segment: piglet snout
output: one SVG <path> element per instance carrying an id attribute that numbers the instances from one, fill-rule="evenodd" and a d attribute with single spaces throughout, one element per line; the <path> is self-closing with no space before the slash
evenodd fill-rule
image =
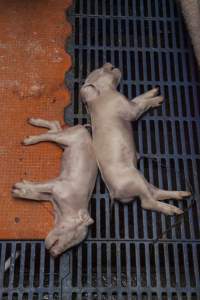
<path id="1" fill-rule="evenodd" d="M 50 248 L 50 252 L 51 256 L 55 257 L 59 256 L 62 252 L 61 252 L 57 249 L 56 248 L 52 248 L 51 250 Z"/>
<path id="2" fill-rule="evenodd" d="M 55 257 L 56 257 L 62 253 L 62 252 L 61 248 L 59 251 L 59 239 L 57 239 L 57 240 L 50 244 L 49 241 L 45 240 L 47 241 L 45 241 L 46 247 L 49 251 L 52 256 Z"/>

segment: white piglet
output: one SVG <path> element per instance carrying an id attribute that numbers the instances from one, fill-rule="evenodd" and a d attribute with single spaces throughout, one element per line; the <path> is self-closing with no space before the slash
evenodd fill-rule
<path id="1" fill-rule="evenodd" d="M 88 206 L 96 180 L 97 172 L 97 166 L 92 145 L 91 137 L 87 129 L 81 125 L 62 129 L 58 121 L 51 122 L 39 119 L 29 119 L 30 124 L 48 128 L 48 132 L 37 136 L 30 136 L 24 140 L 24 145 L 30 145 L 46 141 L 54 142 L 61 146 L 64 150 L 62 158 L 61 169 L 60 175 L 54 179 L 44 183 L 36 183 L 27 181 L 23 181 L 15 184 L 12 191 L 14 197 L 30 199 L 38 201 L 43 201 L 50 200 L 53 204 L 55 216 L 55 225 L 46 238 L 45 243 L 46 247 L 50 252 L 52 256 L 57 256 L 66 250 L 79 243 L 86 237 L 89 225 L 93 223 L 93 219 L 89 216 Z"/>
<path id="2" fill-rule="evenodd" d="M 86 105 L 91 116 L 93 143 L 97 161 L 101 174 L 110 193 L 111 199 L 117 199 L 125 203 L 130 202 L 134 196 L 138 196 L 141 201 L 141 206 L 146 209 L 154 210 L 168 215 L 184 213 L 181 209 L 175 206 L 161 202 L 159 200 L 174 199 L 180 200 L 184 197 L 188 197 L 192 193 L 185 191 L 169 191 L 160 189 L 148 183 L 142 174 L 137 168 L 137 154 L 132 132 L 131 121 L 135 121 L 145 112 L 149 109 L 157 107 L 163 103 L 163 97 L 158 95 L 158 89 L 155 88 L 137 97 L 130 101 L 123 95 L 116 90 L 121 77 L 121 73 L 119 69 L 113 67 L 110 63 L 106 63 L 103 67 L 94 71 L 87 77 L 85 82 L 81 89 L 81 96 L 82 100 Z"/>

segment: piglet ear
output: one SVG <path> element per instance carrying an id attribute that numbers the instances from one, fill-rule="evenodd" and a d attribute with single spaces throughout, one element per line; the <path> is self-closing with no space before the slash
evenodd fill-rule
<path id="1" fill-rule="evenodd" d="M 99 92 L 95 85 L 91 84 L 86 84 L 82 86 L 80 93 L 81 97 L 84 102 L 88 102 L 93 100 L 97 97 L 98 97 L 100 93 Z"/>
<path id="2" fill-rule="evenodd" d="M 83 209 L 82 208 L 79 212 L 79 216 L 82 224 L 86 225 L 87 226 L 88 226 L 94 223 L 94 221 L 90 216 L 87 210 Z"/>

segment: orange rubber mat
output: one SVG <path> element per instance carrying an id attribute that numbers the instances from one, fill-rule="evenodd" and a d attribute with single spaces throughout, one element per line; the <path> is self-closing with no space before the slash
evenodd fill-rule
<path id="1" fill-rule="evenodd" d="M 64 49 L 66 39 L 71 33 L 71 26 L 66 20 L 65 11 L 70 6 L 72 1 L 68 0 L 0 0 L 0 7 L 0 124 L 0 226 L 0 239 L 43 239 L 53 225 L 52 207 L 49 202 L 40 202 L 12 198 L 11 191 L 13 184 L 24 179 L 34 181 L 41 181 L 53 178 L 59 174 L 61 150 L 55 145 L 48 143 L 43 143 L 31 146 L 22 146 L 21 141 L 27 136 L 41 133 L 46 130 L 27 125 L 27 117 L 32 117 L 62 121 L 64 107 L 69 104 L 70 96 L 64 85 L 64 75 L 71 65 L 71 59 Z"/>

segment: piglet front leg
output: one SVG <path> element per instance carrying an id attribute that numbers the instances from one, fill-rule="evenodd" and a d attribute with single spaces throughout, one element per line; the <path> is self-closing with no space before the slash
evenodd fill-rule
<path id="1" fill-rule="evenodd" d="M 36 118 L 38 119 L 34 118 L 29 118 L 28 121 L 28 123 L 34 126 L 47 128 L 49 129 L 48 132 L 58 132 L 62 130 L 61 126 L 59 122 L 60 121 L 54 120 L 56 121 L 50 121 L 42 119 Z"/>
<path id="2" fill-rule="evenodd" d="M 163 102 L 164 101 L 164 97 L 160 95 L 158 95 L 159 91 L 158 87 L 153 89 L 133 99 L 129 102 L 126 103 L 127 105 L 123 107 L 124 118 L 130 121 L 134 121 L 140 118 L 143 113 L 152 108 L 156 108 L 160 106 Z"/>
<path id="3" fill-rule="evenodd" d="M 20 198 L 35 200 L 40 201 L 47 201 L 52 200 L 52 192 L 56 181 L 55 180 L 46 182 L 44 183 L 36 183 L 29 181 L 22 180 L 24 181 L 20 182 L 19 182 L 14 185 L 12 189 L 12 193 L 13 197 Z"/>

